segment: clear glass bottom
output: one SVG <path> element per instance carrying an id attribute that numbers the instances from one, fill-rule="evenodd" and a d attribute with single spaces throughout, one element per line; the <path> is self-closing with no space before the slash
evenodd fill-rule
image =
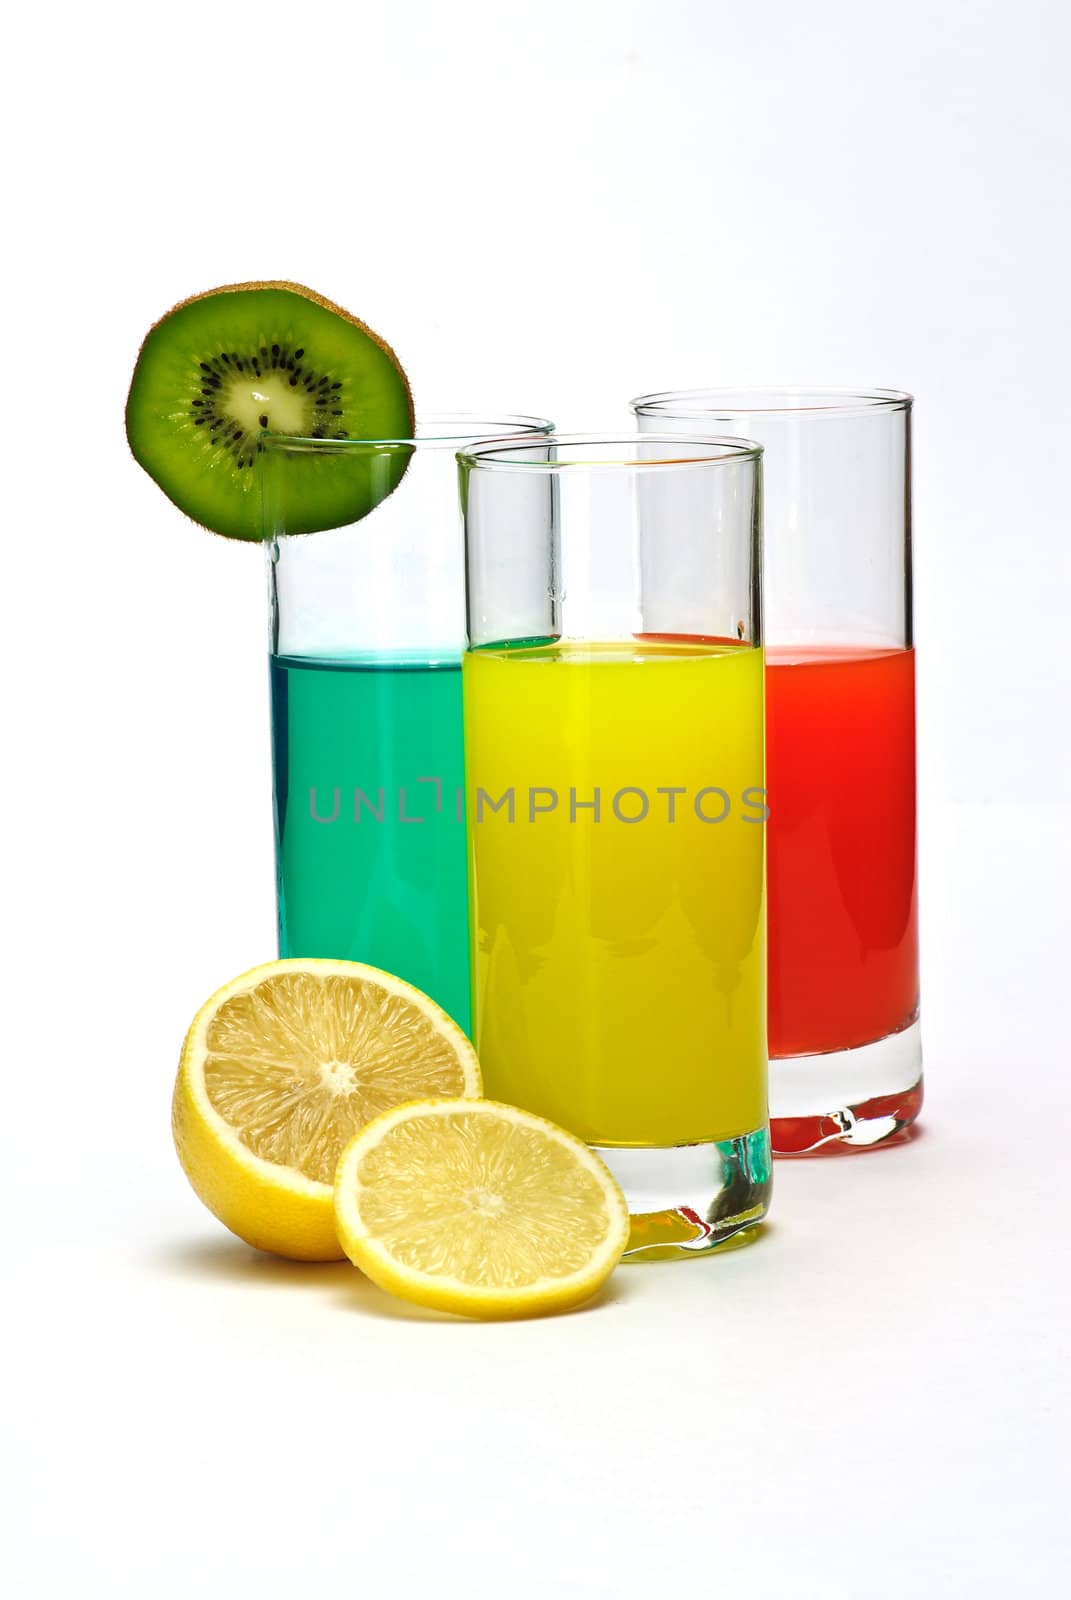
<path id="1" fill-rule="evenodd" d="M 866 1149 L 904 1139 L 923 1105 L 921 1027 L 918 1020 L 906 1028 L 867 1045 L 830 1053 L 771 1059 L 769 1065 L 771 1136 L 775 1155 L 793 1156 L 840 1149 Z"/>
<path id="2" fill-rule="evenodd" d="M 772 1184 L 771 1144 L 766 1126 L 730 1140 L 680 1146 L 644 1148 L 594 1147 L 621 1185 L 630 1207 L 632 1230 L 624 1260 L 682 1259 L 752 1243 L 767 1212 Z"/>

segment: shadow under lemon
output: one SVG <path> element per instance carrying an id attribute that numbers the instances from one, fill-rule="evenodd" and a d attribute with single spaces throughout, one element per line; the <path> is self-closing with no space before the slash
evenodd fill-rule
<path id="1" fill-rule="evenodd" d="M 252 1288 L 289 1289 L 308 1295 L 329 1296 L 341 1310 L 393 1320 L 477 1326 L 492 1324 L 424 1307 L 396 1297 L 379 1288 L 348 1260 L 326 1263 L 294 1261 L 252 1248 L 233 1236 L 172 1241 L 152 1254 L 152 1264 L 169 1275 Z M 571 1310 L 570 1315 L 582 1314 L 612 1305 L 627 1298 L 628 1290 L 616 1272 L 593 1298 Z M 548 1316 L 520 1320 L 549 1321 Z"/>

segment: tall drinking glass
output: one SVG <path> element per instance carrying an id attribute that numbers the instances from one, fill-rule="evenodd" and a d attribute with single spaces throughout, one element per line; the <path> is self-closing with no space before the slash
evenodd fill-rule
<path id="1" fill-rule="evenodd" d="M 775 1152 L 796 1155 L 834 1142 L 862 1148 L 904 1136 L 922 1102 L 917 903 L 914 649 L 912 628 L 910 396 L 896 391 L 706 390 L 651 395 L 631 402 L 642 430 L 725 431 L 759 440 L 765 447 L 765 590 L 767 643 L 770 1107 Z"/>
<path id="2" fill-rule="evenodd" d="M 763 700 L 760 449 L 736 440 L 562 437 L 492 446 L 459 455 L 465 513 L 469 644 L 463 664 L 473 940 L 474 1033 L 488 1094 L 547 1116 L 594 1145 L 622 1183 L 635 1221 L 630 1253 L 649 1256 L 697 1253 L 749 1238 L 768 1205 L 770 1172 L 765 1073 Z"/>
<path id="3" fill-rule="evenodd" d="M 359 960 L 396 973 L 426 991 L 467 1030 L 470 1019 L 460 662 L 465 634 L 463 556 L 454 453 L 477 440 L 506 435 L 545 437 L 553 424 L 531 417 L 449 415 L 421 418 L 413 439 L 329 441 L 269 436 L 261 460 L 268 557 L 279 952 L 284 956 L 323 956 Z M 342 451 L 368 473 L 371 487 L 387 495 L 365 519 L 327 532 L 288 536 L 284 506 L 293 507 L 294 457 L 299 455 L 312 497 L 329 478 L 332 455 Z"/>

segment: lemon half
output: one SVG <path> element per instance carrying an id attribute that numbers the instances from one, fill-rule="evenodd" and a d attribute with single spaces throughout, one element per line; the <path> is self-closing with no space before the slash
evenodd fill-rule
<path id="1" fill-rule="evenodd" d="M 629 1237 L 629 1216 L 623 1193 L 602 1161 L 579 1139 L 536 1115 L 497 1102 L 452 1099 L 397 1106 L 363 1128 L 343 1152 L 336 1175 L 335 1202 L 338 1236 L 351 1260 L 382 1288 L 422 1305 L 473 1317 L 506 1318 L 538 1315 L 576 1305 L 596 1293 L 620 1259 Z"/>
<path id="2" fill-rule="evenodd" d="M 198 1196 L 229 1229 L 253 1246 L 299 1260 L 342 1259 L 333 1213 L 332 1180 L 342 1150 L 367 1122 L 399 1103 L 441 1095 L 469 1098 L 481 1094 L 480 1070 L 473 1047 L 456 1023 L 426 995 L 400 979 L 359 963 L 293 958 L 258 966 L 216 991 L 197 1014 L 184 1042 L 173 1100 L 172 1128 L 181 1164 Z"/>

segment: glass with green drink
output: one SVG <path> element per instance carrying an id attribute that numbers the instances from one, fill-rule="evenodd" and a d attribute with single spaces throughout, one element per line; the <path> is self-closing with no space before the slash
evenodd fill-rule
<path id="1" fill-rule="evenodd" d="M 465 614 L 462 538 L 454 453 L 501 436 L 543 437 L 553 429 L 550 421 L 531 417 L 454 414 L 420 417 L 412 438 L 333 440 L 267 436 L 261 463 L 270 601 L 270 648 L 279 954 L 359 960 L 400 975 L 427 992 L 467 1030 L 470 1019 L 461 682 Z M 375 508 L 352 524 L 307 536 L 288 532 L 300 504 L 293 468 L 304 467 L 313 494 L 316 472 L 340 453 L 367 475 Z"/>

